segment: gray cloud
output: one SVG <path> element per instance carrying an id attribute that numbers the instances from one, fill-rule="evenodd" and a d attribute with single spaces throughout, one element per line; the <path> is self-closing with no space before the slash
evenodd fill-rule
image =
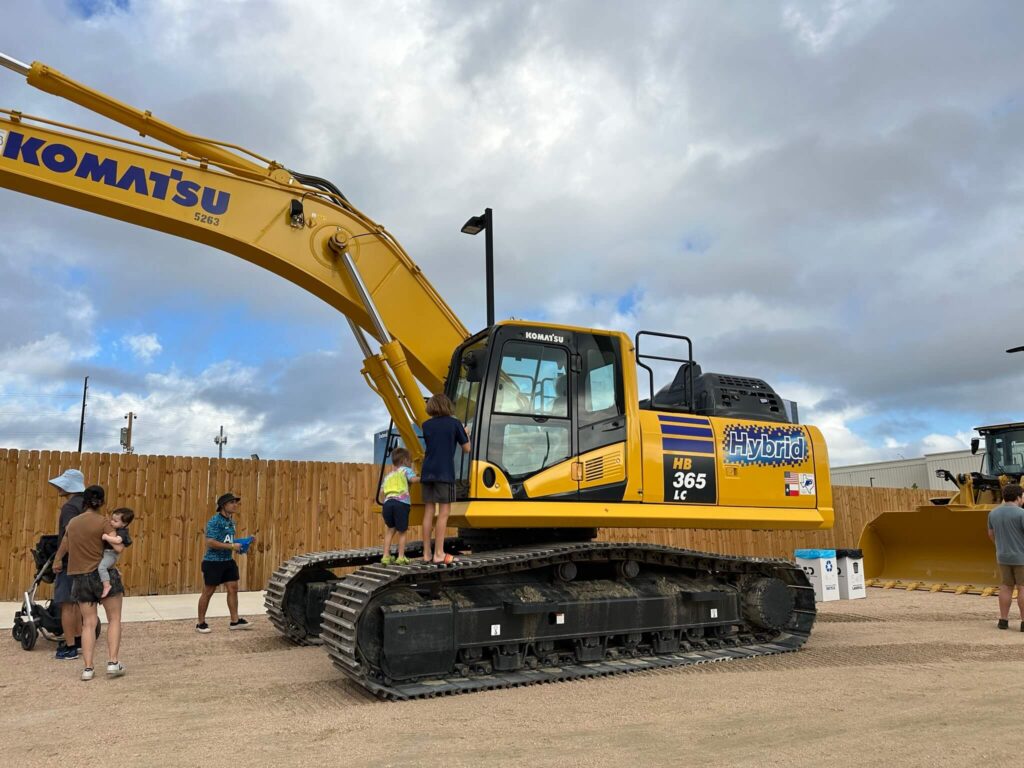
<path id="1" fill-rule="evenodd" d="M 146 3 L 83 23 L 60 1 L 28 4 L 0 34 L 0 51 L 36 59 L 198 133 L 241 143 L 297 169 L 333 179 L 362 210 L 389 227 L 472 330 L 483 324 L 482 241 L 458 233 L 461 221 L 488 205 L 496 209 L 498 315 L 537 313 L 558 321 L 689 333 L 706 369 L 759 376 L 815 399 L 814 412 L 835 422 L 836 445 L 860 457 L 886 441 L 880 421 L 905 432 L 965 431 L 980 420 L 1020 416 L 1024 368 L 1001 350 L 1022 343 L 1012 289 L 1021 276 L 1024 62 L 1019 36 L 1024 9 L 1016 3 L 931 3 L 927 14 L 910 4 L 762 2 L 709 10 L 705 3 L 519 2 L 427 2 L 402 8 L 356 4 L 309 6 L 300 14 L 281 4 Z M 124 323 L 172 294 L 212 305 L 229 285 L 234 299 L 282 326 L 337 329 L 338 345 L 318 353 L 256 365 L 254 378 L 234 386 L 211 374 L 188 383 L 190 393 L 216 413 L 237 410 L 283 453 L 354 450 L 380 414 L 363 382 L 343 318 L 301 290 L 228 254 L 4 192 L 0 214 L 0 310 L 20 318 L 0 339 L 0 359 L 57 331 L 73 345 L 95 344 L 98 328 L 139 333 Z M 0 81 L 4 104 L 105 131 L 110 125 L 5 75 Z M 52 308 L 75 300 L 75 287 L 60 274 L 88 270 L 95 318 L 72 321 Z M 866 413 L 873 419 L 856 445 L 840 429 Z M 117 380 L 110 388 L 144 397 L 153 383 Z M 624 293 L 640 297 L 626 312 L 615 306 Z"/>

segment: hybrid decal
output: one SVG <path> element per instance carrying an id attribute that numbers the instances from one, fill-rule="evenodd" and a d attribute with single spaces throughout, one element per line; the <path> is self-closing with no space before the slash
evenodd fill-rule
<path id="1" fill-rule="evenodd" d="M 134 164 L 123 169 L 113 158 L 104 158 L 87 151 L 80 158 L 74 149 L 65 144 L 46 141 L 37 137 L 27 137 L 16 131 L 0 132 L 0 156 L 30 165 L 42 166 L 54 173 L 63 174 L 72 173 L 76 177 L 159 200 L 166 200 L 185 208 L 201 207 L 205 214 L 196 212 L 195 220 L 215 226 L 219 225 L 219 217 L 227 212 L 230 201 L 230 194 L 185 178 L 183 170 L 173 169 L 165 173 L 150 171 Z"/>
<path id="2" fill-rule="evenodd" d="M 666 502 L 704 504 L 715 504 L 717 500 L 716 467 L 714 458 L 705 456 L 670 455 L 663 455 L 664 468 L 664 492 L 663 497 Z"/>
<path id="3" fill-rule="evenodd" d="M 799 466 L 806 462 L 809 455 L 809 446 L 803 429 L 799 427 L 753 426 L 730 425 L 725 429 L 723 443 L 724 463 L 736 465 L 781 466 Z"/>

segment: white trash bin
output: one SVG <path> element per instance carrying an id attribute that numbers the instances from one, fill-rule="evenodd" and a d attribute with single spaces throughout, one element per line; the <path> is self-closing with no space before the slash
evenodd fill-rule
<path id="1" fill-rule="evenodd" d="M 861 549 L 837 549 L 836 553 L 839 593 L 840 599 L 861 599 L 867 596 L 864 576 L 863 553 Z"/>
<path id="2" fill-rule="evenodd" d="M 794 552 L 797 565 L 801 567 L 807 575 L 815 591 L 815 598 L 817 602 L 832 601 L 840 599 L 836 551 L 832 549 L 799 549 Z"/>

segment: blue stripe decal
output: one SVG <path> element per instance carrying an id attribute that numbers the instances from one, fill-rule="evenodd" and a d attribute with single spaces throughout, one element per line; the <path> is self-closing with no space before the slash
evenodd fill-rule
<path id="1" fill-rule="evenodd" d="M 659 414 L 658 418 L 662 422 L 692 424 L 708 426 L 709 422 L 707 418 L 697 417 L 669 416 Z"/>
<path id="2" fill-rule="evenodd" d="M 663 450 L 705 454 L 714 454 L 715 450 L 714 442 L 680 439 L 664 437 L 662 440 Z"/>
<path id="3" fill-rule="evenodd" d="M 695 427 L 666 424 L 662 424 L 661 430 L 662 435 L 677 435 L 695 437 L 713 438 L 713 433 L 711 429 L 706 427 Z"/>

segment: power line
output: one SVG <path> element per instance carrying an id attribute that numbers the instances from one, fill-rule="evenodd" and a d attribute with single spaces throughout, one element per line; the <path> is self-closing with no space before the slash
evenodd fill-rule
<path id="1" fill-rule="evenodd" d="M 31 397 L 54 398 L 73 398 L 77 400 L 79 396 L 76 394 L 55 394 L 33 393 L 22 393 L 0 392 L 0 397 Z"/>
<path id="2" fill-rule="evenodd" d="M 0 416 L 30 416 L 34 418 L 43 417 L 67 417 L 73 415 L 66 412 L 51 412 L 31 411 L 25 410 L 23 411 L 0 411 Z"/>

